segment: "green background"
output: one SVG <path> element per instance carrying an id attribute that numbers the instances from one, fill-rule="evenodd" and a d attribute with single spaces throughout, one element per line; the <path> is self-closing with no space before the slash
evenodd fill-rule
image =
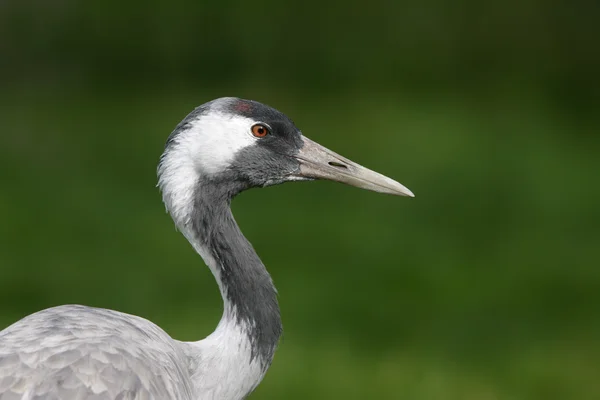
<path id="1" fill-rule="evenodd" d="M 238 222 L 267 265 L 279 290 L 285 334 L 271 369 L 251 399 L 600 399 L 600 23 L 600 3 L 523 1 L 320 2 L 246 1 L 200 2 L 0 1 L 0 329 L 32 312 L 58 304 L 77 303 L 115 309 L 149 318 L 179 340 L 199 340 L 211 332 L 220 318 L 222 303 L 212 276 L 164 212 L 156 185 L 155 168 L 167 135 L 193 107 L 220 96 L 237 96 L 262 101 L 287 113 L 310 138 L 362 164 L 393 177 L 415 192 L 416 199 L 385 196 L 327 182 L 298 183 L 244 193 L 233 204 Z"/>

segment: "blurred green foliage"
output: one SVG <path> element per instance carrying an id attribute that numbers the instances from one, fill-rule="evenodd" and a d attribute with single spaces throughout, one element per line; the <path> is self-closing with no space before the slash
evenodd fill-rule
<path id="1" fill-rule="evenodd" d="M 0 329 L 33 311 L 59 304 L 78 303 L 116 309 L 150 318 L 180 340 L 196 340 L 210 333 L 220 317 L 221 303 L 213 278 L 164 213 L 156 187 L 155 167 L 168 133 L 195 106 L 216 97 L 234 95 L 266 102 L 291 116 L 306 135 L 360 163 L 398 179 L 417 194 L 415 199 L 388 197 L 325 182 L 295 184 L 244 193 L 233 203 L 237 219 L 271 272 L 278 287 L 286 332 L 272 368 L 252 399 L 600 399 L 600 91 L 599 4 L 592 2 L 548 3 L 535 0 L 495 2 L 347 2 L 343 4 L 316 2 L 91 2 L 39 1 L 0 3 Z"/>

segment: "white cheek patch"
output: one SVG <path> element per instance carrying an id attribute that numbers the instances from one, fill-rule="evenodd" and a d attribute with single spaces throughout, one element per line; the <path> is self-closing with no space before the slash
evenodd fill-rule
<path id="1" fill-rule="evenodd" d="M 237 152 L 244 148 L 254 144 L 257 139 L 251 133 L 251 127 L 255 122 L 251 119 L 240 116 L 213 112 L 207 115 L 201 116 L 188 131 L 182 132 L 178 140 L 180 148 L 185 149 L 189 152 L 187 156 L 192 160 L 201 173 L 214 174 L 226 169 L 231 163 Z"/>
<path id="2" fill-rule="evenodd" d="M 194 191 L 200 176 L 205 176 L 217 173 L 227 168 L 231 164 L 236 153 L 246 147 L 253 145 L 257 139 L 251 134 L 251 127 L 256 122 L 251 119 L 240 116 L 212 112 L 201 116 L 196 120 L 190 122 L 191 128 L 180 132 L 168 150 L 164 154 L 159 167 L 159 183 L 165 204 L 180 230 L 186 235 L 186 227 L 190 221 L 193 205 Z"/>

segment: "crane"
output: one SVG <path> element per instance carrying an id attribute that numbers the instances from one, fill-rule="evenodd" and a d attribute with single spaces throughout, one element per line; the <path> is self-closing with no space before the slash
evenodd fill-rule
<path id="1" fill-rule="evenodd" d="M 217 99 L 197 107 L 178 124 L 168 138 L 158 166 L 158 183 L 165 206 L 177 227 L 203 259 L 216 279 L 224 304 L 222 317 L 213 333 L 197 342 L 184 342 L 173 339 L 158 326 L 143 318 L 111 310 L 75 305 L 58 306 L 29 315 L 0 332 L 0 400 L 152 399 L 207 400 L 238 400 L 247 397 L 261 381 L 271 363 L 282 332 L 280 309 L 272 279 L 250 243 L 242 234 L 231 212 L 230 203 L 233 197 L 246 189 L 273 185 L 291 181 L 327 179 L 378 192 L 413 197 L 412 192 L 398 182 L 361 166 L 308 139 L 285 114 L 259 102 L 230 97 Z"/>

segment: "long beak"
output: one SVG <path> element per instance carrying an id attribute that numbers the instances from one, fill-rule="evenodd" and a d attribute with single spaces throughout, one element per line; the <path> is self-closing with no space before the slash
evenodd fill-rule
<path id="1" fill-rule="evenodd" d="M 368 190 L 402 196 L 415 197 L 412 192 L 401 184 L 383 175 L 359 165 L 307 138 L 303 137 L 304 145 L 295 157 L 300 161 L 300 168 L 299 177 L 313 179 L 324 179 L 343 183 Z"/>

